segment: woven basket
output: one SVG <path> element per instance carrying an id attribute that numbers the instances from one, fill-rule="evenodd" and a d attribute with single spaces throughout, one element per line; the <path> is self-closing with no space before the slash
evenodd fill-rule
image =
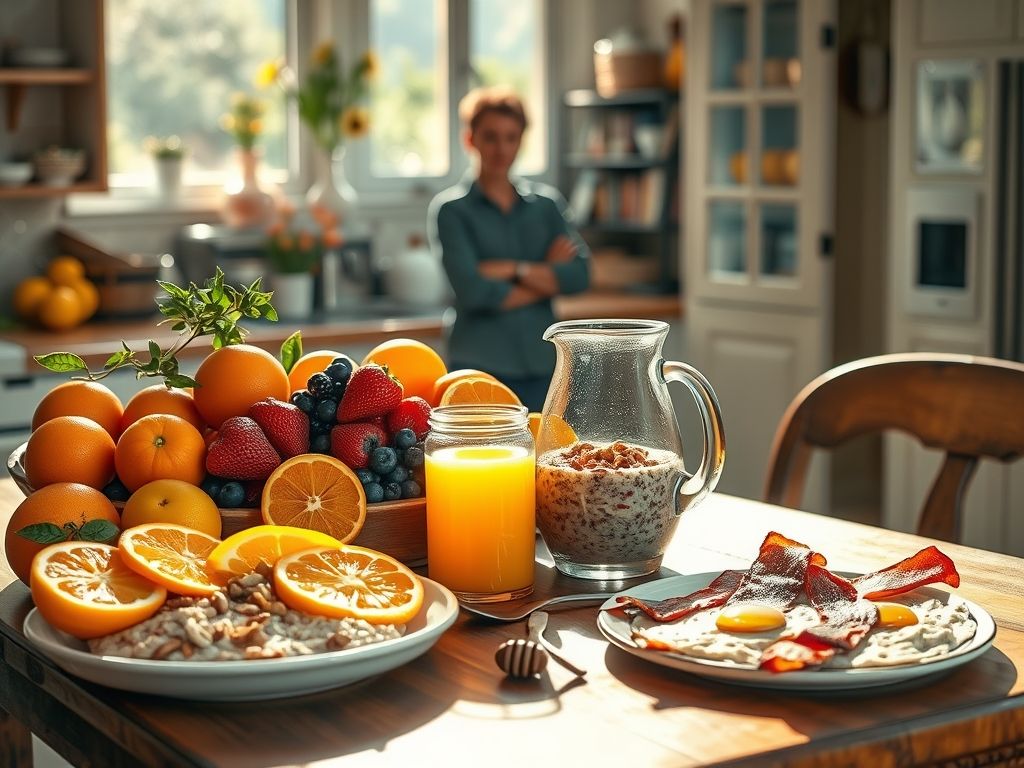
<path id="1" fill-rule="evenodd" d="M 610 98 L 626 91 L 662 86 L 661 76 L 662 56 L 656 52 L 647 52 L 599 53 L 595 52 L 594 57 L 596 91 L 603 97 Z"/>

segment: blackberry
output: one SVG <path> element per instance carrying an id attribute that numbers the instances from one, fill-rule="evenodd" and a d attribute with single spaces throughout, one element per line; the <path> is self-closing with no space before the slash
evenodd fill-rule
<path id="1" fill-rule="evenodd" d="M 323 423 L 333 424 L 335 420 L 338 404 L 337 400 L 326 398 L 318 401 L 314 413 L 315 418 Z"/>
<path id="2" fill-rule="evenodd" d="M 116 501 L 124 502 L 128 500 L 131 495 L 129 489 L 116 477 L 102 489 L 103 494 L 112 501 Z"/>
<path id="3" fill-rule="evenodd" d="M 311 436 L 315 436 L 319 435 L 328 434 L 333 427 L 333 423 L 324 422 L 314 417 L 310 421 L 310 432 Z"/>
<path id="4" fill-rule="evenodd" d="M 244 488 L 241 483 L 231 481 L 224 484 L 220 490 L 217 500 L 218 506 L 225 508 L 239 507 L 243 504 L 246 498 L 246 493 Z"/>
<path id="5" fill-rule="evenodd" d="M 290 402 L 296 406 L 305 413 L 311 414 L 315 408 L 316 402 L 314 398 L 305 390 L 298 390 L 291 395 Z"/>
<path id="6" fill-rule="evenodd" d="M 393 438 L 393 444 L 395 448 L 402 449 L 407 449 L 413 447 L 416 443 L 416 434 L 412 429 L 404 428 L 397 431 Z"/>
<path id="7" fill-rule="evenodd" d="M 377 503 L 383 501 L 385 498 L 385 492 L 383 486 L 377 482 L 373 482 L 366 485 L 364 488 L 367 503 Z"/>
<path id="8" fill-rule="evenodd" d="M 373 450 L 369 460 L 369 468 L 374 472 L 382 476 L 389 474 L 397 465 L 397 457 L 393 448 L 387 447 L 380 447 Z"/>
<path id="9" fill-rule="evenodd" d="M 310 443 L 310 450 L 314 453 L 329 454 L 331 446 L 331 438 L 329 433 L 321 433 L 312 437 Z"/>
<path id="10" fill-rule="evenodd" d="M 414 446 L 406 450 L 404 458 L 404 463 L 407 468 L 412 469 L 422 467 L 424 463 L 424 453 L 421 447 Z"/>
<path id="11" fill-rule="evenodd" d="M 400 483 L 389 482 L 384 485 L 383 492 L 384 500 L 390 501 L 400 499 L 402 496 L 402 489 Z"/>
<path id="12" fill-rule="evenodd" d="M 317 399 L 321 399 L 329 397 L 333 394 L 333 381 L 326 373 L 315 373 L 307 380 L 307 389 L 310 394 Z"/>
<path id="13" fill-rule="evenodd" d="M 421 486 L 414 480 L 407 480 L 401 483 L 402 499 L 417 498 L 422 494 Z"/>

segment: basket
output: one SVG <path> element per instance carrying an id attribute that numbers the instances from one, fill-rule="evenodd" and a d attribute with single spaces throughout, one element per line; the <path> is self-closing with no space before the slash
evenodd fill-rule
<path id="1" fill-rule="evenodd" d="M 368 504 L 364 525 L 353 544 L 383 552 L 411 566 L 426 564 L 426 507 L 425 498 L 421 498 Z M 241 530 L 263 524 L 260 510 L 249 508 L 221 508 L 222 536 L 226 537 Z M 10 454 L 7 463 L 9 473 L 20 490 L 27 496 L 34 491 L 26 477 L 23 458 L 27 443 L 23 443 Z M 124 502 L 113 502 L 119 513 L 123 508 Z"/>
<path id="2" fill-rule="evenodd" d="M 599 95 L 606 98 L 614 97 L 625 91 L 649 88 L 662 87 L 662 57 L 658 52 L 649 51 L 623 52 L 619 53 L 613 52 L 595 52 L 594 59 L 596 89 Z"/>

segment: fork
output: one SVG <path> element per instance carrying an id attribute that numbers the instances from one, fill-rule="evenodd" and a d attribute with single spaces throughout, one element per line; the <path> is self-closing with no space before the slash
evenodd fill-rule
<path id="1" fill-rule="evenodd" d="M 615 593 L 579 593 L 557 596 L 534 602 L 527 601 L 516 607 L 514 613 L 504 612 L 493 612 L 501 610 L 501 604 L 472 604 L 460 603 L 462 608 L 477 615 L 508 622 L 515 622 L 525 618 L 535 611 L 563 603 L 602 603 Z"/>

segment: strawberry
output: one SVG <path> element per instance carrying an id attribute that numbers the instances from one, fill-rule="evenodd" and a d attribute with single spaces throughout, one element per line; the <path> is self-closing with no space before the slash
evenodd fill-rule
<path id="1" fill-rule="evenodd" d="M 401 383 L 388 373 L 387 368 L 374 364 L 369 364 L 358 369 L 352 374 L 337 411 L 337 421 L 343 423 L 359 421 L 372 417 L 387 414 L 402 400 L 403 391 Z"/>
<path id="2" fill-rule="evenodd" d="M 237 480 L 266 480 L 281 462 L 279 455 L 257 423 L 252 418 L 237 416 L 226 419 L 220 427 L 217 438 L 209 447 L 206 462 L 207 469 L 212 475 Z"/>
<path id="3" fill-rule="evenodd" d="M 278 453 L 285 459 L 309 452 L 310 445 L 309 432 L 309 417 L 295 405 L 269 397 L 252 405 L 249 410 L 249 415 L 262 429 Z"/>
<path id="4" fill-rule="evenodd" d="M 361 423 L 341 424 L 334 427 L 331 432 L 331 454 L 353 469 L 363 469 L 368 466 L 370 454 L 377 448 L 387 443 L 387 435 L 381 428 L 373 424 Z"/>
<path id="5" fill-rule="evenodd" d="M 423 440 L 429 431 L 428 421 L 431 411 L 431 406 L 421 397 L 415 396 L 402 400 L 393 410 L 388 413 L 386 422 L 389 434 L 393 435 L 401 429 L 408 428 L 415 432 L 417 440 Z"/>

